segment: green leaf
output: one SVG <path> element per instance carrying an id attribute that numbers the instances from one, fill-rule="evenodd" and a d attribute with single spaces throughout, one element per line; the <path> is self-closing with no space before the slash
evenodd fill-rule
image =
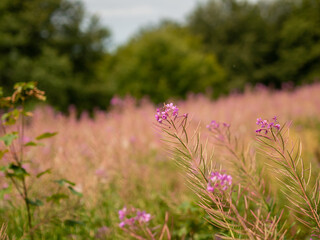
<path id="1" fill-rule="evenodd" d="M 38 178 L 39 178 L 45 174 L 49 173 L 47 174 L 51 173 L 51 169 L 50 168 L 46 170 L 42 172 L 41 172 L 35 176 L 37 177 Z"/>
<path id="2" fill-rule="evenodd" d="M 58 132 L 49 133 L 51 132 L 47 132 L 42 134 L 35 138 L 38 140 L 39 140 L 52 137 L 56 135 L 57 133 Z"/>
<path id="3" fill-rule="evenodd" d="M 63 199 L 67 199 L 69 198 L 68 195 L 61 193 L 56 193 L 46 198 L 47 203 L 48 202 L 50 202 L 50 201 L 58 204 L 61 202 L 59 201 Z"/>
<path id="4" fill-rule="evenodd" d="M 8 166 L 0 166 L 0 171 L 2 172 L 6 172 L 8 168 Z"/>
<path id="5" fill-rule="evenodd" d="M 43 202 L 42 201 L 38 199 L 32 200 L 28 198 L 27 201 L 30 205 L 40 207 L 38 206 L 43 206 Z"/>
<path id="6" fill-rule="evenodd" d="M 6 146 L 10 146 L 12 144 L 13 140 L 17 139 L 18 137 L 18 133 L 16 132 L 12 132 L 14 133 L 10 133 L 5 135 L 1 137 L 0 138 L 1 142 L 2 140 Z"/>
<path id="7" fill-rule="evenodd" d="M 5 194 L 8 194 L 12 192 L 12 186 L 10 185 L 6 188 L 4 188 L 0 189 L 0 200 L 3 200 Z"/>
<path id="8" fill-rule="evenodd" d="M 68 187 L 72 194 L 76 195 L 80 197 L 84 196 L 83 195 L 83 194 L 75 190 L 73 187 L 69 186 Z"/>
<path id="9" fill-rule="evenodd" d="M 34 89 L 36 84 L 35 82 L 31 81 L 29 83 L 28 81 L 25 85 L 25 89 Z"/>
<path id="10" fill-rule="evenodd" d="M 3 158 L 4 154 L 8 152 L 8 151 L 6 148 L 5 150 L 1 150 L 0 153 L 0 160 Z"/>
<path id="11" fill-rule="evenodd" d="M 36 85 L 36 82 L 32 81 L 28 82 L 18 82 L 15 84 L 14 85 L 14 89 L 21 91 L 24 90 L 24 91 L 34 89 Z"/>
<path id="12" fill-rule="evenodd" d="M 76 186 L 74 185 L 76 184 L 68 180 L 64 179 L 61 179 L 53 181 L 57 183 L 61 186 L 65 186 L 63 185 L 68 184 L 72 186 Z"/>
<path id="13" fill-rule="evenodd" d="M 22 179 L 26 176 L 29 176 L 28 172 L 22 167 L 14 164 L 12 162 L 9 166 L 9 167 L 6 174 L 7 174 L 8 177 L 15 177 L 21 179 Z"/>
<path id="14" fill-rule="evenodd" d="M 4 123 L 4 125 L 14 125 L 18 119 L 20 114 L 20 111 L 17 109 L 15 109 L 13 110 L 3 114 L 1 118 Z"/>
<path id="15" fill-rule="evenodd" d="M 83 225 L 85 224 L 81 221 L 74 220 L 70 219 L 68 219 L 64 221 L 64 224 L 67 226 L 73 227 L 79 225 Z"/>
<path id="16" fill-rule="evenodd" d="M 38 144 L 32 141 L 28 142 L 25 144 L 23 145 L 26 146 L 37 146 Z"/>

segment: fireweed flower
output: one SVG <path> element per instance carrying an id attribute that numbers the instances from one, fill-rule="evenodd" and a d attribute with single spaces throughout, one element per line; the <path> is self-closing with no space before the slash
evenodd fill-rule
<path id="1" fill-rule="evenodd" d="M 144 211 L 137 211 L 137 213 L 136 220 L 140 222 L 149 222 L 151 218 L 151 214 L 149 214 Z"/>
<path id="2" fill-rule="evenodd" d="M 227 122 L 220 123 L 214 120 L 213 120 L 205 127 L 210 131 L 212 131 L 220 129 L 221 126 L 225 128 L 225 129 L 230 128 L 230 124 L 226 123 Z"/>
<path id="3" fill-rule="evenodd" d="M 123 104 L 123 100 L 120 98 L 116 96 L 114 96 L 111 100 L 110 102 L 112 106 L 121 106 Z"/>
<path id="4" fill-rule="evenodd" d="M 125 206 L 124 208 L 118 211 L 120 221 L 121 220 L 123 220 L 127 214 L 127 209 Z"/>
<path id="5" fill-rule="evenodd" d="M 110 230 L 107 226 L 103 226 L 99 228 L 96 233 L 95 236 L 96 239 L 106 239 L 106 238 L 108 235 L 110 231 Z"/>
<path id="6" fill-rule="evenodd" d="M 223 191 L 227 190 L 230 185 L 231 187 L 232 182 L 232 178 L 230 175 L 219 173 L 221 172 L 212 172 L 209 177 L 208 180 L 207 189 L 209 192 L 213 192 L 216 190 L 214 189 L 219 189 Z"/>
<path id="7" fill-rule="evenodd" d="M 255 133 L 262 133 L 264 132 L 266 134 L 273 129 L 277 129 L 275 130 L 279 131 L 281 126 L 280 125 L 277 120 L 277 118 L 276 116 L 271 119 L 274 121 L 270 122 L 266 121 L 268 120 L 262 120 L 261 118 L 257 118 L 256 124 L 259 126 L 261 127 L 255 131 L 257 132 Z"/>
<path id="8" fill-rule="evenodd" d="M 230 124 L 224 122 L 223 125 L 224 127 L 229 128 L 230 126 Z"/>
<path id="9" fill-rule="evenodd" d="M 151 219 L 151 214 L 149 214 L 144 211 L 142 211 L 134 209 L 134 208 L 129 211 L 125 206 L 124 208 L 118 211 L 119 217 L 119 219 L 122 221 L 119 223 L 119 227 L 122 228 L 126 226 L 135 226 L 137 222 L 142 223 L 146 223 L 150 221 Z M 127 217 L 129 215 L 132 217 Z"/>
<path id="10" fill-rule="evenodd" d="M 219 128 L 220 124 L 219 126 L 219 123 L 214 120 L 213 120 L 210 122 L 211 123 L 206 126 L 207 128 L 207 129 L 211 130 Z"/>
<path id="11" fill-rule="evenodd" d="M 162 123 L 162 121 L 167 119 L 169 117 L 177 117 L 178 115 L 178 111 L 179 111 L 178 107 L 174 106 L 173 103 L 169 103 L 171 104 L 164 104 L 164 107 L 160 109 L 159 107 L 157 110 L 157 112 L 155 116 L 156 120 L 160 123 Z"/>

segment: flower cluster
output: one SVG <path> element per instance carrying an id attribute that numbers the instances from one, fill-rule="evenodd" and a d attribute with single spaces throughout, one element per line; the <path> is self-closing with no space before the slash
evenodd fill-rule
<path id="1" fill-rule="evenodd" d="M 255 133 L 259 133 L 264 132 L 266 135 L 273 127 L 273 129 L 277 129 L 279 132 L 280 128 L 280 125 L 277 120 L 277 117 L 272 118 L 273 121 L 271 122 L 266 121 L 268 120 L 263 120 L 260 118 L 258 118 L 256 124 L 261 127 L 255 131 L 257 132 Z"/>
<path id="2" fill-rule="evenodd" d="M 205 127 L 211 131 L 212 131 L 219 128 L 220 127 L 220 123 L 214 120 L 213 120 Z M 230 124 L 226 123 L 222 123 L 222 126 L 226 128 L 229 128 L 230 126 Z"/>
<path id="3" fill-rule="evenodd" d="M 155 116 L 156 120 L 160 123 L 162 123 L 162 121 L 167 119 L 170 115 L 173 117 L 177 117 L 178 115 L 178 111 L 179 111 L 178 107 L 174 106 L 173 103 L 169 103 L 171 104 L 164 104 L 164 107 L 160 109 L 158 108 L 157 110 L 157 114 Z"/>
<path id="4" fill-rule="evenodd" d="M 219 128 L 220 124 L 214 120 L 213 120 L 210 122 L 211 123 L 206 126 L 208 130 L 209 129 L 210 130 Z"/>
<path id="5" fill-rule="evenodd" d="M 221 172 L 212 172 L 208 180 L 207 189 L 209 192 L 213 192 L 216 190 L 214 189 L 219 189 L 223 191 L 227 190 L 228 187 L 231 186 L 232 182 L 232 178 L 230 175 L 219 173 Z"/>
<path id="6" fill-rule="evenodd" d="M 119 106 L 123 105 L 123 100 L 120 98 L 116 96 L 115 96 L 111 99 L 110 104 L 113 106 Z"/>
<path id="7" fill-rule="evenodd" d="M 123 227 L 127 225 L 130 226 L 134 226 L 137 222 L 142 223 L 146 223 L 150 221 L 152 216 L 144 211 L 137 210 L 133 208 L 129 210 L 125 207 L 124 208 L 118 211 L 119 217 L 119 218 L 121 221 L 119 225 L 119 227 L 123 228 Z M 128 217 L 129 215 L 134 216 L 132 217 Z"/>

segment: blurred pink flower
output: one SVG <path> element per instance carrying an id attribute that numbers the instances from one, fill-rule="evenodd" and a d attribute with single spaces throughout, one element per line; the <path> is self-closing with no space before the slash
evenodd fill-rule
<path id="1" fill-rule="evenodd" d="M 102 178 L 106 178 L 107 177 L 107 173 L 104 169 L 100 168 L 98 169 L 96 169 L 95 174 L 97 176 Z"/>
<path id="2" fill-rule="evenodd" d="M 228 187 L 231 186 L 232 182 L 232 178 L 230 175 L 219 173 L 221 172 L 212 172 L 208 180 L 207 189 L 209 192 L 213 192 L 216 190 L 214 189 L 219 189 L 223 191 L 227 190 Z"/>
<path id="3" fill-rule="evenodd" d="M 8 194 L 4 194 L 4 198 L 3 196 L 4 200 L 6 200 L 7 201 L 11 199 L 10 195 Z"/>
<path id="4" fill-rule="evenodd" d="M 9 184 L 7 183 L 3 183 L 2 185 L 2 189 L 7 189 L 9 186 Z"/>
<path id="5" fill-rule="evenodd" d="M 123 102 L 123 100 L 122 99 L 116 96 L 114 96 L 111 100 L 110 102 L 112 106 L 121 106 Z"/>
<path id="6" fill-rule="evenodd" d="M 130 210 L 128 210 L 125 206 L 124 208 L 118 211 L 119 217 L 119 219 L 122 221 L 119 223 L 119 227 L 122 228 L 126 226 L 126 225 L 130 226 L 134 226 L 136 223 L 137 222 L 142 223 L 146 223 L 150 221 L 151 219 L 151 214 L 149 214 L 144 211 L 137 210 L 133 208 Z M 126 217 L 129 215 L 133 216 L 129 218 Z"/>

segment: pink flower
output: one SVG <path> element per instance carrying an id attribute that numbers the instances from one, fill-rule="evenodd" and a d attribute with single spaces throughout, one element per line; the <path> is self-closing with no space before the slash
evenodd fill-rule
<path id="1" fill-rule="evenodd" d="M 211 123 L 206 126 L 209 131 L 212 131 L 220 129 L 220 126 L 223 126 L 225 128 L 230 128 L 230 124 L 226 123 L 227 122 L 220 123 L 214 120 L 213 120 L 210 122 Z"/>
<path id="2" fill-rule="evenodd" d="M 149 222 L 151 218 L 151 215 L 146 213 L 145 211 L 137 211 L 137 215 L 136 219 L 140 222 Z"/>
<path id="3" fill-rule="evenodd" d="M 210 124 L 206 126 L 211 132 L 213 130 L 219 128 L 219 123 L 213 120 L 212 120 Z"/>
<path id="4" fill-rule="evenodd" d="M 24 136 L 22 140 L 23 144 L 25 144 L 31 141 L 31 138 L 30 138 L 26 136 Z"/>
<path id="5" fill-rule="evenodd" d="M 229 128 L 230 126 L 230 124 L 224 122 L 223 125 L 224 127 Z"/>
<path id="6" fill-rule="evenodd" d="M 4 194 L 4 195 L 3 199 L 8 201 L 8 200 L 12 199 L 11 198 L 9 194 Z"/>
<path id="7" fill-rule="evenodd" d="M 231 187 L 232 183 L 232 178 L 230 175 L 219 173 L 221 172 L 212 172 L 208 180 L 207 189 L 209 192 L 213 192 L 216 190 L 214 189 L 219 189 L 223 191 L 227 190 L 230 185 Z"/>
<path id="8" fill-rule="evenodd" d="M 260 118 L 258 118 L 256 124 L 260 126 L 261 127 L 254 132 L 261 134 L 259 133 L 264 132 L 266 134 L 273 129 L 277 129 L 275 130 L 279 131 L 281 127 L 279 123 L 277 122 L 277 118 L 276 116 L 272 118 L 273 121 L 269 123 L 267 120 L 263 120 Z"/>
<path id="9" fill-rule="evenodd" d="M 9 187 L 8 183 L 3 183 L 2 185 L 2 189 L 7 189 Z"/>
<path id="10" fill-rule="evenodd" d="M 160 109 L 158 107 L 157 112 L 155 115 L 156 120 L 160 123 L 164 122 L 163 121 L 163 120 L 167 120 L 170 117 L 174 117 L 172 118 L 178 117 L 178 113 L 179 111 L 178 107 L 174 106 L 173 103 L 169 103 L 171 104 L 164 104 L 164 107 Z"/>
<path id="11" fill-rule="evenodd" d="M 118 211 L 120 221 L 121 220 L 123 220 L 127 214 L 127 209 L 125 206 L 124 208 Z"/>
<path id="12" fill-rule="evenodd" d="M 115 106 L 119 106 L 122 105 L 123 101 L 122 99 L 116 96 L 114 96 L 111 100 L 111 102 L 110 100 L 111 105 Z"/>
<path id="13" fill-rule="evenodd" d="M 106 178 L 107 178 L 108 174 L 107 173 L 104 169 L 98 168 L 100 169 L 96 169 L 95 174 L 97 177 Z"/>
<path id="14" fill-rule="evenodd" d="M 110 231 L 110 230 L 107 226 L 103 226 L 101 227 L 97 230 L 97 231 L 95 235 L 95 238 L 100 239 L 106 239 L 107 236 Z"/>
<path id="15" fill-rule="evenodd" d="M 119 217 L 119 219 L 122 221 L 119 223 L 119 227 L 122 228 L 126 226 L 134 226 L 137 222 L 142 223 L 146 223 L 150 221 L 151 219 L 151 214 L 149 214 L 144 211 L 137 210 L 133 208 L 129 210 L 125 207 L 124 208 L 118 211 Z"/>

